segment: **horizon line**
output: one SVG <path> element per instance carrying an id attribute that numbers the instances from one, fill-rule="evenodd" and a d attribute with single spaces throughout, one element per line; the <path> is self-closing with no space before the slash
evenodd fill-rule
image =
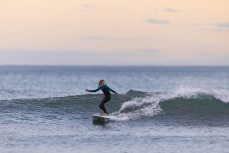
<path id="1" fill-rule="evenodd" d="M 76 65 L 72 64 L 71 66 L 71 64 L 67 65 L 69 64 L 64 65 L 63 63 L 63 65 L 53 64 L 48 65 L 44 64 L 45 65 L 39 64 L 0 64 L 0 67 L 5 67 L 3 66 L 8 67 L 229 67 L 229 65 Z"/>

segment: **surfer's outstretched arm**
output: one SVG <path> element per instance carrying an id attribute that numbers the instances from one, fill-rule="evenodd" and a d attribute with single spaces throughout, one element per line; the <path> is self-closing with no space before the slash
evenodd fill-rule
<path id="1" fill-rule="evenodd" d="M 86 91 L 91 92 L 96 92 L 100 90 L 101 88 L 99 86 L 98 88 L 94 90 L 90 90 L 86 89 Z"/>

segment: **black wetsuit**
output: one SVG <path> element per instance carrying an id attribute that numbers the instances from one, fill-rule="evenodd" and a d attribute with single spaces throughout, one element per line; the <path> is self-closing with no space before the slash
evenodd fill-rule
<path id="1" fill-rule="evenodd" d="M 104 113 L 108 113 L 106 110 L 106 108 L 104 104 L 110 100 L 111 99 L 111 95 L 110 91 L 116 94 L 117 94 L 117 92 L 113 90 L 106 85 L 101 85 L 103 86 L 99 86 L 96 90 L 87 90 L 90 92 L 96 92 L 100 90 L 102 90 L 104 94 L 104 97 L 101 102 L 99 106 L 104 112 Z"/>

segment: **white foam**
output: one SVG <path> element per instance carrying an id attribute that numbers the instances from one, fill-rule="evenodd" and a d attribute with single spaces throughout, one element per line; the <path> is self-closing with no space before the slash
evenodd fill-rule
<path id="1" fill-rule="evenodd" d="M 160 107 L 159 102 L 180 97 L 190 99 L 190 98 L 194 98 L 199 95 L 197 94 L 202 94 L 211 95 L 225 103 L 229 103 L 229 91 L 222 89 L 206 89 L 196 88 L 180 87 L 170 93 L 152 94 L 149 96 L 142 98 L 135 98 L 129 101 L 123 103 L 121 107 L 117 116 L 118 118 L 116 119 L 123 121 L 131 119 L 137 119 L 144 116 L 148 116 L 150 117 L 163 113 L 161 108 Z M 134 109 L 136 109 L 129 112 L 128 113 L 129 108 Z"/>
<path id="2" fill-rule="evenodd" d="M 197 96 L 199 94 L 204 94 L 211 95 L 218 99 L 222 101 L 222 102 L 229 103 L 229 91 L 224 89 L 211 89 L 195 88 L 181 87 L 176 90 L 175 89 L 174 96 L 177 97 L 182 97 L 189 98 Z"/>
<path id="3" fill-rule="evenodd" d="M 119 109 L 118 119 L 121 120 L 137 119 L 143 116 L 152 116 L 160 114 L 162 111 L 159 105 L 158 106 L 159 102 L 165 97 L 162 95 L 158 95 L 156 96 L 148 96 L 144 98 L 136 98 L 130 101 L 125 102 L 121 107 L 120 111 Z M 125 110 L 129 108 L 138 108 L 139 106 L 139 109 L 129 112 L 122 112 Z M 147 106 L 143 106 L 146 105 L 147 103 Z"/>

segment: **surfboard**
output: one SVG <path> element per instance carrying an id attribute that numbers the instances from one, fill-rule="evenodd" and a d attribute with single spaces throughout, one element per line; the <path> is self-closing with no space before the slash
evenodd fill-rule
<path id="1" fill-rule="evenodd" d="M 103 125 L 111 121 L 115 121 L 113 120 L 118 117 L 110 115 L 109 116 L 105 116 L 97 115 L 96 114 L 92 116 L 93 120 L 92 118 L 93 124 L 102 124 Z"/>
<path id="2" fill-rule="evenodd" d="M 115 119 L 117 117 L 113 116 L 103 116 L 97 115 L 93 115 L 92 118 L 95 119 Z"/>

